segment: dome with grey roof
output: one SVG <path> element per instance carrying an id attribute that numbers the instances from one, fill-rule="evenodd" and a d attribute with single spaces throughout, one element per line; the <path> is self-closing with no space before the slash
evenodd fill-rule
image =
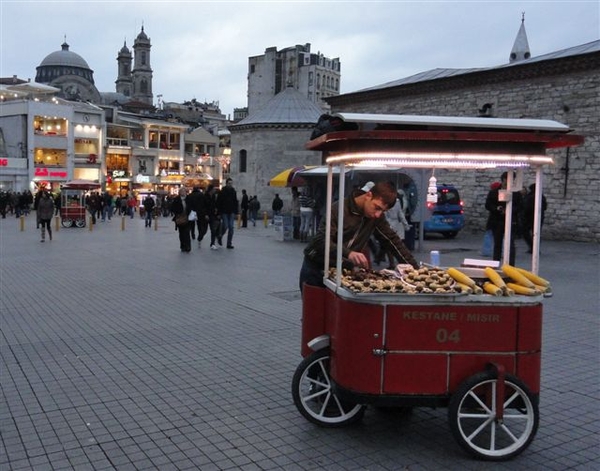
<path id="1" fill-rule="evenodd" d="M 61 45 L 61 50 L 53 52 L 45 57 L 40 64 L 40 67 L 51 66 L 66 66 L 77 67 L 90 70 L 90 68 L 86 61 L 79 55 L 69 50 L 69 46 L 66 42 Z"/>
<path id="2" fill-rule="evenodd" d="M 82 79 L 94 85 L 93 73 L 88 64 L 81 56 L 69 50 L 69 44 L 63 42 L 61 51 L 56 51 L 46 56 L 36 69 L 36 77 L 35 81 L 41 83 L 50 83 L 54 81 L 59 77 L 68 76 L 74 76 Z"/>
<path id="3" fill-rule="evenodd" d="M 288 87 L 276 95 L 267 102 L 264 107 L 256 112 L 251 114 L 233 126 L 256 125 L 276 125 L 285 124 L 289 125 L 306 124 L 314 125 L 318 120 L 319 116 L 323 113 L 322 109 L 293 87 Z"/>

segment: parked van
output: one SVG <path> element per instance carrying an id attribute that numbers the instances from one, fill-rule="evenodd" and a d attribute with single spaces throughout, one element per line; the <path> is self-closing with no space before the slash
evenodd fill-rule
<path id="1" fill-rule="evenodd" d="M 438 203 L 427 203 L 428 210 L 431 215 L 424 223 L 424 233 L 440 233 L 446 238 L 454 238 L 463 227 L 465 223 L 463 205 L 458 191 L 454 186 L 440 183 L 437 187 Z"/>

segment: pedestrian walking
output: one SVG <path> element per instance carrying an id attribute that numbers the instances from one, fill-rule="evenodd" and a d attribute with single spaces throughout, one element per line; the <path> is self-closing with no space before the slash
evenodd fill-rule
<path id="1" fill-rule="evenodd" d="M 188 219 L 191 209 L 190 205 L 186 203 L 187 190 L 183 187 L 179 189 L 179 194 L 173 200 L 171 206 L 171 210 L 173 214 L 173 220 L 175 223 L 175 228 L 178 232 L 180 244 L 180 251 L 188 253 L 191 251 L 190 226 L 190 223 Z"/>
<path id="2" fill-rule="evenodd" d="M 144 209 L 145 213 L 145 227 L 151 227 L 152 223 L 155 204 L 154 198 L 149 194 L 144 198 L 142 205 L 143 204 Z"/>
<path id="3" fill-rule="evenodd" d="M 276 193 L 274 198 L 272 202 L 272 224 L 274 224 L 274 219 L 275 217 L 280 215 L 283 208 L 283 201 L 280 197 L 278 193 Z"/>
<path id="4" fill-rule="evenodd" d="M 50 196 L 47 191 L 42 191 L 41 196 L 38 202 L 37 213 L 41 230 L 41 238 L 40 242 L 45 242 L 45 235 L 46 229 L 48 232 L 49 240 L 52 241 L 52 237 L 51 220 L 54 214 L 54 205 L 53 200 Z"/>
<path id="5" fill-rule="evenodd" d="M 234 233 L 234 221 L 238 213 L 238 205 L 237 192 L 233 186 L 233 182 L 231 178 L 227 178 L 225 187 L 221 189 L 217 201 L 218 209 L 226 228 L 227 234 L 227 249 L 233 249 L 232 241 Z"/>

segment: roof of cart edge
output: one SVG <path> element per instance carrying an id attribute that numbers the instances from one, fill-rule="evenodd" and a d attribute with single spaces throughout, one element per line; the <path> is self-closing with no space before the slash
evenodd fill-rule
<path id="1" fill-rule="evenodd" d="M 552 120 L 530 119 L 518 119 L 475 117 L 437 116 L 415 115 L 398 115 L 376 114 L 348 113 L 337 113 L 332 116 L 338 117 L 344 121 L 357 123 L 374 124 L 418 125 L 432 127 L 436 126 L 447 127 L 481 128 L 502 130 L 503 129 L 537 131 L 558 131 L 567 132 L 571 129 L 565 124 Z"/>

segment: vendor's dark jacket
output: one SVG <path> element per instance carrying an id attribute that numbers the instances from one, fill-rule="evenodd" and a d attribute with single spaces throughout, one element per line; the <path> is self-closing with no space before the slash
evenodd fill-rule
<path id="1" fill-rule="evenodd" d="M 412 254 L 404 244 L 395 231 L 390 227 L 384 213 L 378 218 L 368 218 L 364 216 L 361 209 L 356 205 L 354 198 L 362 193 L 360 190 L 353 193 L 351 197 L 344 199 L 343 241 L 344 245 L 342 251 L 343 267 L 352 269 L 352 265 L 348 258 L 351 251 L 362 252 L 368 244 L 369 239 L 372 235 L 382 244 L 382 248 L 386 250 L 402 263 L 410 264 L 414 267 L 418 267 L 418 263 Z M 325 219 L 321 224 L 320 228 L 304 250 L 305 258 L 314 265 L 323 267 L 325 255 Z M 337 223 L 338 203 L 332 205 L 330 259 L 330 266 L 335 266 L 337 253 L 337 237 L 338 230 Z"/>

